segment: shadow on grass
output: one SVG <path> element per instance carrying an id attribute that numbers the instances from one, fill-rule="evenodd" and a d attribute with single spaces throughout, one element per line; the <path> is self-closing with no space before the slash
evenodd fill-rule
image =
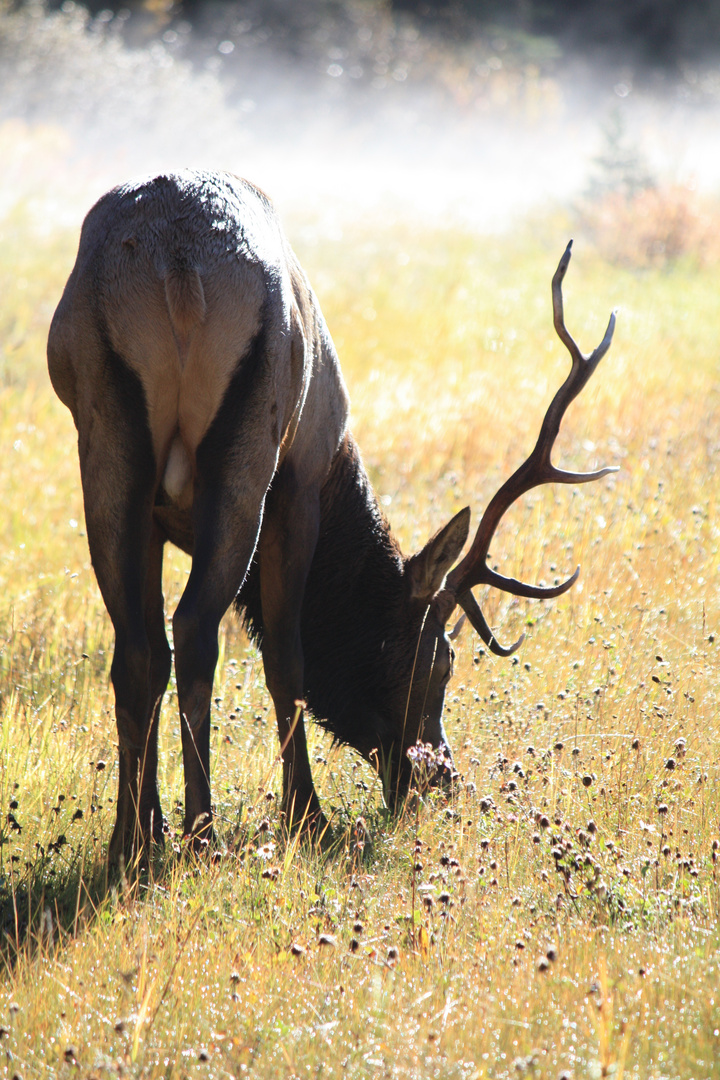
<path id="1" fill-rule="evenodd" d="M 230 873 L 245 874 L 262 864 L 263 876 L 276 874 L 271 863 L 299 859 L 309 862 L 321 876 L 344 863 L 348 876 L 371 872 L 383 850 L 375 838 L 408 826 L 408 805 L 395 815 L 383 807 L 366 807 L 364 814 L 350 814 L 345 807 L 332 815 L 332 826 L 320 839 L 309 832 L 287 830 L 281 818 L 244 821 L 235 827 L 226 819 L 214 841 L 198 847 L 169 826 L 163 847 L 154 848 L 150 860 L 127 868 L 108 867 L 106 846 L 98 832 L 76 846 L 61 837 L 46 847 L 36 844 L 33 860 L 7 853 L 0 867 L 0 966 L 9 971 L 43 951 L 56 950 L 90 929 L 99 920 L 113 919 L 115 910 L 146 898 L 156 885 L 167 886 L 180 865 L 201 870 L 226 864 Z"/>
<path id="2" fill-rule="evenodd" d="M 107 901 L 110 891 L 105 865 L 99 861 L 89 866 L 80 864 L 79 859 L 63 874 L 58 867 L 45 865 L 45 858 L 41 857 L 23 873 L 7 872 L 0 879 L 0 962 L 4 968 L 13 968 L 22 957 L 29 957 L 51 943 L 74 935 L 96 917 Z"/>
<path id="3" fill-rule="evenodd" d="M 168 847 L 156 851 L 149 866 L 136 866 L 127 870 L 109 867 L 104 845 L 98 842 L 84 849 L 65 848 L 63 852 L 41 850 L 33 863 L 26 862 L 23 872 L 10 864 L 10 871 L 0 873 L 0 966 L 11 970 L 23 959 L 30 959 L 40 951 L 60 945 L 79 935 L 120 905 L 139 898 L 148 884 L 165 878 L 176 861 L 175 853 Z M 61 860 L 58 856 L 69 850 L 71 855 Z"/>

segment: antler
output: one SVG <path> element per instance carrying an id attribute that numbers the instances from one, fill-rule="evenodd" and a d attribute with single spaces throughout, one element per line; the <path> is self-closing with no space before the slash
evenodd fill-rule
<path id="1" fill-rule="evenodd" d="M 553 319 L 555 330 L 571 355 L 572 367 L 569 375 L 553 399 L 545 415 L 536 445 L 529 457 L 501 487 L 492 499 L 483 515 L 471 547 L 459 564 L 447 575 L 446 588 L 453 592 L 474 628 L 492 651 L 499 655 L 508 655 L 516 650 L 524 639 L 524 635 L 509 648 L 502 647 L 494 637 L 471 590 L 476 585 L 487 584 L 516 595 L 531 598 L 551 598 L 562 594 L 572 586 L 579 574 L 579 565 L 573 575 L 560 585 L 552 587 L 532 586 L 500 574 L 490 568 L 486 561 L 490 543 L 500 520 L 511 504 L 530 489 L 551 482 L 570 484 L 591 482 L 616 471 L 617 467 L 607 467 L 590 473 L 575 473 L 561 470 L 552 465 L 550 456 L 565 411 L 586 384 L 611 344 L 615 323 L 615 312 L 611 314 L 603 340 L 589 356 L 585 357 L 564 325 L 562 283 L 570 261 L 572 244 L 570 239 L 552 280 Z"/>

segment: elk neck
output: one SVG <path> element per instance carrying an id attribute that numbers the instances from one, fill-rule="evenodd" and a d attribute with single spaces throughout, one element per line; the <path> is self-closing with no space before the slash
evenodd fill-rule
<path id="1" fill-rule="evenodd" d="M 352 436 L 347 434 L 336 454 L 321 493 L 319 536 L 305 591 L 301 617 L 301 633 L 305 670 L 305 696 L 311 712 L 339 741 L 352 744 L 362 753 L 369 754 L 383 738 L 380 704 L 385 696 L 389 664 L 382 661 L 386 645 L 396 647 L 406 605 L 403 556 L 379 507 Z M 235 603 L 253 640 L 262 648 L 263 628 L 260 595 L 259 567 L 256 558 Z"/>

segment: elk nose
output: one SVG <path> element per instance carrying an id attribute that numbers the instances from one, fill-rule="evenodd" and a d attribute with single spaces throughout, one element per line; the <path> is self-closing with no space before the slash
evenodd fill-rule
<path id="1" fill-rule="evenodd" d="M 443 740 L 439 745 L 437 754 L 438 766 L 436 771 L 432 778 L 431 782 L 432 786 L 439 787 L 446 791 L 450 792 L 459 779 L 460 775 L 455 767 L 452 753 L 448 744 Z"/>

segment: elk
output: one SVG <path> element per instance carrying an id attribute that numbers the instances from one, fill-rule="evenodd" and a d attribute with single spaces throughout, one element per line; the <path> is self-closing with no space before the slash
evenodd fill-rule
<path id="1" fill-rule="evenodd" d="M 407 752 L 420 738 L 445 755 L 440 780 L 451 780 L 454 769 L 442 722 L 444 695 L 454 664 L 446 626 L 458 605 L 492 652 L 508 656 L 523 639 L 506 649 L 496 641 L 473 594 L 475 585 L 491 585 L 522 597 L 552 598 L 570 589 L 579 572 L 555 587 L 530 586 L 489 569 L 485 558 L 499 520 L 516 498 L 539 484 L 592 482 L 613 469 L 576 474 L 555 469 L 549 458 L 564 413 L 611 345 L 614 313 L 600 346 L 585 358 L 564 326 L 561 286 L 572 252 L 569 243 L 552 281 L 553 325 L 572 357 L 572 370 L 550 404 L 533 453 L 493 496 L 466 555 L 458 562 L 469 532 L 470 508 L 461 509 L 416 555 L 404 557 L 380 510 L 347 424 L 348 396 L 324 317 L 267 198 L 249 183 L 228 174 L 187 171 L 117 187 L 100 199 L 84 220 L 76 261 L 51 324 L 47 349 L 50 380 L 76 425 L 88 540 L 93 566 L 116 635 L 112 668 L 119 750 L 117 815 L 108 853 L 111 861 L 128 860 L 163 838 L 163 820 L 157 785 L 157 741 L 160 706 L 172 670 L 161 583 L 164 544 L 169 541 L 192 555 L 191 570 L 172 622 L 184 769 L 185 831 L 197 845 L 212 835 L 209 747 L 211 702 L 220 620 L 233 601 L 261 651 L 267 685 L 275 707 L 283 769 L 282 807 L 288 822 L 323 831 L 326 824 L 311 776 L 302 707 L 379 769 L 388 804 L 404 796 L 412 776 Z"/>

